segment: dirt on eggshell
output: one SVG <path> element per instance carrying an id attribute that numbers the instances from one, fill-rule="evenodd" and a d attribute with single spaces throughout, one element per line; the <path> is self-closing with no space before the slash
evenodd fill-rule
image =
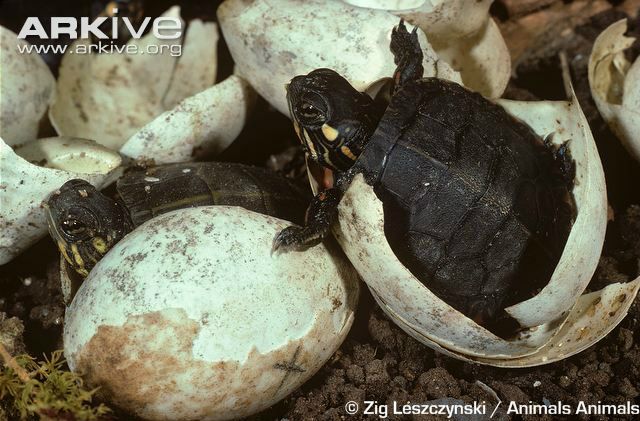
<path id="1" fill-rule="evenodd" d="M 442 356 L 408 336 L 384 315 L 367 290 L 363 288 L 355 323 L 346 341 L 331 359 L 312 379 L 275 406 L 248 419 L 252 421 L 266 420 L 326 421 L 374 419 L 363 415 L 347 416 L 343 406 L 349 401 L 376 400 L 380 403 L 422 403 L 444 399 L 467 402 L 484 401 L 493 409 L 496 396 L 504 402 L 551 404 L 561 401 L 575 408 L 580 400 L 588 404 L 621 404 L 640 401 L 640 298 L 636 299 L 622 323 L 597 344 L 575 356 L 553 364 L 525 369 L 502 369 L 471 364 Z M 581 23 L 547 44 L 530 42 L 531 48 L 520 62 L 506 93 L 507 97 L 527 100 L 564 98 L 557 52 L 565 51 L 569 59 L 575 88 L 598 145 L 606 174 L 611 211 L 604 252 L 589 289 L 596 290 L 615 282 L 627 282 L 638 276 L 640 268 L 640 191 L 637 186 L 640 175 L 640 165 L 627 154 L 600 116 L 591 98 L 587 78 L 587 61 L 595 36 L 625 14 L 605 1 L 597 1 L 604 11 L 588 18 L 574 20 Z M 64 310 L 56 273 L 57 255 L 54 245 L 48 240 L 44 240 L 13 262 L 0 268 L 0 311 L 21 320 L 25 326 L 24 340 L 27 350 L 37 356 L 61 348 L 61 318 Z M 262 100 L 239 141 L 222 156 L 228 161 L 268 162 L 290 174 L 305 174 L 289 165 L 294 160 L 299 168 L 302 162 L 295 153 L 287 152 L 286 157 L 270 158 L 271 153 L 262 141 L 247 157 L 248 144 L 258 136 L 274 137 L 282 149 L 295 144 L 287 119 L 270 110 Z M 622 420 L 628 418 L 604 416 L 578 418 L 570 416 L 564 419 Z M 531 415 L 516 419 L 530 420 L 563 419 L 559 417 Z M 555 5 L 549 7 L 572 7 L 579 2 L 544 1 Z M 420 415 L 412 418 L 390 417 L 390 419 L 435 420 L 439 417 Z M 504 403 L 494 419 L 515 419 L 504 412 Z M 132 420 L 130 415 L 116 412 L 115 419 Z M 622 7 L 638 0 L 614 1 Z M 7 403 L 0 402 L 0 420 Z M 18 327 L 13 321 L 9 326 L 14 330 Z M 640 51 L 637 43 L 633 56 Z M 5 318 L 0 329 L 8 325 Z"/>

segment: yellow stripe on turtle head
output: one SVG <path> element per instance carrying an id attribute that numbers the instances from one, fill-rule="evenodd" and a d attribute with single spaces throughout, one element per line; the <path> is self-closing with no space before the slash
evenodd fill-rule
<path id="1" fill-rule="evenodd" d="M 330 126 L 326 123 L 324 123 L 321 128 L 323 134 L 326 139 L 330 142 L 334 142 L 339 136 L 339 131 L 336 129 Z"/>
<path id="2" fill-rule="evenodd" d="M 75 271 L 84 277 L 88 276 L 89 271 L 85 268 L 84 261 L 79 252 L 78 248 L 76 244 L 72 244 L 70 250 L 64 241 L 58 240 L 57 244 L 62 256 Z M 69 254 L 69 251 L 71 251 L 73 258 L 73 260 Z"/>
<path id="3" fill-rule="evenodd" d="M 77 271 L 85 271 L 87 270 L 83 267 L 85 266 L 84 261 L 81 255 L 80 254 L 78 247 L 75 243 L 71 245 L 71 250 L 73 255 L 73 259 L 75 263 L 75 267 Z"/>
<path id="4" fill-rule="evenodd" d="M 298 122 L 295 118 L 296 117 L 292 117 L 293 122 L 293 126 L 296 134 L 301 141 L 302 139 L 302 137 L 300 131 L 300 126 Z"/>
<path id="5" fill-rule="evenodd" d="M 92 244 L 96 251 L 101 255 L 102 255 L 106 254 L 107 250 L 107 245 L 103 238 L 98 237 L 94 237 L 92 240 Z"/>
<path id="6" fill-rule="evenodd" d="M 311 138 L 306 129 L 303 129 L 303 133 L 305 141 L 313 158 L 316 159 L 318 155 L 314 144 Z"/>
<path id="7" fill-rule="evenodd" d="M 342 153 L 343 154 L 353 161 L 355 161 L 357 158 L 348 147 L 343 145 L 340 149 Z"/>
<path id="8" fill-rule="evenodd" d="M 59 249 L 62 255 L 67 262 L 72 265 L 75 263 L 73 261 L 68 254 L 67 250 L 66 245 L 64 242 L 59 240 L 57 243 Z"/>

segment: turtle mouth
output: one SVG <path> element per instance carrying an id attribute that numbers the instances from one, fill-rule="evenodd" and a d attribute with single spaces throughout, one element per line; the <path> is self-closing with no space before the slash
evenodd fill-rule
<path id="1" fill-rule="evenodd" d="M 45 218 L 47 222 L 49 233 L 62 256 L 73 269 L 82 276 L 86 277 L 92 268 L 102 256 L 99 250 L 95 250 L 95 243 L 94 238 L 97 230 L 89 230 L 81 235 L 72 237 L 65 233 L 57 221 L 60 221 L 60 215 L 64 215 L 69 209 L 65 206 L 65 199 L 69 194 L 69 187 L 73 188 L 73 185 L 65 186 L 51 194 L 43 204 L 45 212 Z M 90 209 L 83 206 L 76 206 L 80 208 L 90 211 Z"/>
<path id="2" fill-rule="evenodd" d="M 323 190 L 331 188 L 334 186 L 334 171 L 313 161 L 314 160 L 307 159 L 307 166 L 310 176 L 317 185 L 319 186 L 319 190 Z"/>
<path id="3" fill-rule="evenodd" d="M 72 260 L 70 256 L 71 250 L 71 246 L 62 234 L 59 229 L 52 214 L 52 208 L 47 204 L 44 205 L 46 218 L 49 230 L 50 235 L 52 238 L 62 256 L 67 262 L 75 270 L 82 275 L 86 277 L 86 274 L 82 273 L 83 268 L 79 269 L 76 263 Z"/>
<path id="4" fill-rule="evenodd" d="M 50 205 L 48 203 L 44 203 L 43 205 L 50 234 L 57 243 L 61 241 L 66 244 L 66 242 L 64 238 L 60 232 L 52 214 L 52 210 Z"/>

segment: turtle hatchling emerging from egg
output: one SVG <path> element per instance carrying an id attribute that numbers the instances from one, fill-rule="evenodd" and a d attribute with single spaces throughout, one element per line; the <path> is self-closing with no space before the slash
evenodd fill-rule
<path id="1" fill-rule="evenodd" d="M 306 75 L 295 77 L 288 86 L 287 96 L 294 127 L 310 160 L 334 171 L 334 186 L 317 194 L 309 206 L 306 225 L 286 227 L 274 240 L 274 249 L 287 250 L 307 247 L 319 243 L 336 219 L 338 204 L 356 174 L 362 173 L 384 205 L 385 233 L 390 245 L 402 263 L 433 292 L 446 302 L 477 322 L 502 335 L 512 334 L 514 326 L 504 311 L 505 307 L 528 299 L 547 284 L 560 258 L 576 215 L 576 206 L 571 192 L 575 170 L 566 144 L 556 148 L 535 134 L 531 128 L 508 114 L 503 108 L 455 83 L 435 78 L 423 78 L 422 55 L 416 31 L 408 33 L 402 20 L 392 33 L 390 46 L 397 68 L 393 78 L 393 97 L 386 111 L 380 111 L 371 97 L 357 91 L 340 75 L 330 69 L 317 69 Z"/>
<path id="2" fill-rule="evenodd" d="M 307 195 L 290 180 L 266 169 L 239 164 L 210 162 L 204 163 L 176 164 L 129 171 L 117 182 L 118 201 L 110 198 L 85 181 L 78 179 L 69 181 L 47 199 L 46 211 L 50 234 L 66 261 L 81 277 L 86 277 L 98 261 L 119 241 L 137 226 L 157 215 L 178 209 L 199 206 L 216 205 L 240 206 L 249 210 L 298 223 L 302 221 Z"/>

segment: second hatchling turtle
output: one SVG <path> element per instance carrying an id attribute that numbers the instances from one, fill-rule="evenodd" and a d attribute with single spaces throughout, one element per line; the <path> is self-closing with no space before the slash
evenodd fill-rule
<path id="1" fill-rule="evenodd" d="M 337 206 L 354 176 L 361 173 L 383 203 L 386 236 L 394 252 L 403 264 L 432 291 L 446 302 L 477 322 L 489 327 L 506 318 L 505 307 L 530 297 L 548 282 L 561 255 L 577 212 L 571 191 L 575 170 L 567 145 L 555 146 L 538 136 L 524 123 L 508 114 L 502 107 L 456 83 L 436 78 L 423 78 L 422 53 L 415 30 L 409 33 L 402 21 L 392 32 L 390 47 L 397 65 L 391 102 L 385 110 L 364 93 L 357 91 L 334 70 L 321 69 L 293 78 L 287 89 L 287 97 L 294 127 L 310 160 L 334 171 L 334 186 L 319 192 L 309 206 L 306 225 L 285 228 L 274 240 L 275 250 L 299 249 L 317 244 L 328 232 L 337 215 Z"/>
<path id="2" fill-rule="evenodd" d="M 86 181 L 78 179 L 67 182 L 47 199 L 46 210 L 50 234 L 67 262 L 81 277 L 86 277 L 95 264 L 122 238 L 137 226 L 158 215 L 182 208 L 211 205 L 239 206 L 252 211 L 299 223 L 303 221 L 308 194 L 292 181 L 274 172 L 262 168 L 232 163 L 207 162 L 203 163 L 173 164 L 129 171 L 117 181 L 117 199 L 112 198 L 99 191 Z"/>

